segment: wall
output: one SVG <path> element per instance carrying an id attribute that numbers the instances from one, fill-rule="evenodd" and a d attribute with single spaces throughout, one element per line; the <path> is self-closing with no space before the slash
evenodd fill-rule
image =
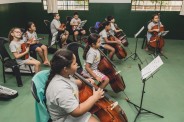
<path id="1" fill-rule="evenodd" d="M 104 21 L 104 18 L 109 15 L 113 15 L 116 19 L 116 21 L 118 24 L 125 32 L 129 37 L 133 37 L 136 32 L 148 21 L 155 12 L 132 12 L 131 9 L 131 5 L 130 0 L 115 0 L 116 3 L 101 3 L 106 1 L 105 0 L 101 0 L 100 3 L 94 3 L 98 1 L 96 0 L 90 0 L 90 5 L 89 3 L 90 8 L 89 11 L 79 11 L 80 18 L 83 19 L 87 19 L 88 21 L 86 25 L 86 28 L 90 28 L 89 27 L 94 25 L 96 21 Z M 29 1 L 22 0 L 25 2 L 20 3 L 0 4 L 0 25 L 1 29 L 0 32 L 0 36 L 6 36 L 10 28 L 14 26 L 23 27 L 26 25 L 27 21 L 34 21 L 36 24 L 38 33 L 47 33 L 46 28 L 43 22 L 44 19 L 47 19 L 52 20 L 52 16 L 45 11 L 43 9 L 42 3 L 38 0 L 27 0 Z M 167 36 L 167 38 L 180 39 L 184 39 L 184 34 L 183 36 L 184 31 L 182 27 L 184 27 L 184 16 L 179 16 L 179 12 L 160 12 L 161 14 L 161 20 L 164 25 L 165 25 L 166 29 L 166 30 L 170 30 L 170 32 Z M 59 11 L 59 12 L 61 16 L 61 21 L 65 21 L 65 17 L 67 16 L 71 16 L 73 15 L 73 11 Z M 144 35 L 144 31 L 141 35 L 142 36 Z M 108 2 L 112 0 L 106 0 Z M 33 2 L 28 2 L 30 1 L 35 1 Z M 122 1 L 126 3 L 121 3 Z"/>

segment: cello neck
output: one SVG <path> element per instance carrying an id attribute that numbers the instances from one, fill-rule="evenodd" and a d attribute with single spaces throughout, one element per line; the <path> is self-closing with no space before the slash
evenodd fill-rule
<path id="1" fill-rule="evenodd" d="M 92 89 L 95 88 L 95 90 L 98 90 L 98 88 L 93 86 L 91 83 L 86 80 L 86 79 L 76 72 L 74 75 L 74 77 L 75 77 L 81 80 L 82 81 L 88 86 Z M 110 99 L 113 98 L 106 93 L 104 93 L 104 97 L 107 99 Z"/>
<path id="2" fill-rule="evenodd" d="M 115 64 L 113 64 L 111 60 L 104 54 L 102 50 L 98 48 L 98 49 L 103 56 L 115 67 L 116 67 Z"/>

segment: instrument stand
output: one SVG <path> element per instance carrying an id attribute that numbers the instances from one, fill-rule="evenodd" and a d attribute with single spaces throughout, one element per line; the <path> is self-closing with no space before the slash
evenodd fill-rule
<path id="1" fill-rule="evenodd" d="M 151 63 L 149 64 L 147 65 L 151 65 L 150 64 L 153 65 L 151 66 L 148 66 L 147 69 L 145 68 L 143 69 L 144 71 L 144 74 L 142 72 L 143 72 L 141 69 L 141 65 L 139 63 L 138 66 L 139 68 L 142 74 L 142 81 L 143 85 L 142 90 L 141 101 L 139 106 L 132 102 L 128 99 L 126 99 L 126 101 L 134 106 L 138 112 L 134 120 L 134 122 L 136 122 L 136 121 L 140 114 L 146 114 L 148 113 L 153 114 L 161 118 L 163 118 L 165 117 L 161 115 L 146 109 L 142 108 L 143 100 L 145 92 L 145 87 L 146 79 L 147 81 L 150 77 L 154 77 L 153 76 L 156 72 L 159 67 L 163 64 L 162 60 L 160 64 L 157 64 L 156 63 L 156 69 L 154 64 L 152 64 Z M 158 59 L 158 57 L 160 61 L 161 60 L 159 56 L 156 58 L 154 59 Z M 152 68 L 152 70 L 153 71 L 149 71 L 150 68 Z M 157 63 L 155 60 L 155 62 L 151 61 L 154 63 L 156 62 Z M 146 70 L 147 70 L 146 73 L 145 70 Z M 151 67 L 155 67 L 153 68 Z"/>
<path id="2" fill-rule="evenodd" d="M 142 27 L 134 36 L 136 40 L 135 50 L 134 53 L 129 56 L 123 60 L 126 61 L 129 57 L 130 59 L 130 56 L 134 61 L 137 57 L 140 61 L 142 65 L 143 63 L 139 57 L 137 53 L 137 44 L 138 40 L 137 36 L 143 31 L 145 27 L 143 25 Z M 134 58 L 132 58 L 133 54 L 134 55 Z"/>
<path id="3" fill-rule="evenodd" d="M 137 46 L 138 38 L 136 38 L 136 42 L 134 54 L 133 52 L 131 55 L 124 59 L 125 62 L 129 57 L 130 59 L 130 57 L 134 60 L 136 60 L 138 58 L 142 65 L 143 63 L 137 53 Z M 134 56 L 134 58 L 132 58 L 133 54 Z"/>

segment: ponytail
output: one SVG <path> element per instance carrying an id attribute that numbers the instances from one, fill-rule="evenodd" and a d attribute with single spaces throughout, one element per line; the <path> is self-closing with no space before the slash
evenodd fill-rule
<path id="1" fill-rule="evenodd" d="M 62 49 L 58 49 L 60 50 L 56 51 L 52 59 L 51 60 L 51 67 L 50 74 L 46 83 L 45 90 L 44 89 L 44 93 L 46 96 L 46 91 L 50 83 L 55 75 L 57 74 L 61 75 L 60 74 L 64 67 L 70 67 L 72 63 L 73 59 L 73 53 L 71 51 Z"/>
<path id="2" fill-rule="evenodd" d="M 91 33 L 88 38 L 88 42 L 86 47 L 85 47 L 83 55 L 83 59 L 86 60 L 86 57 L 87 53 L 92 45 L 92 44 L 96 44 L 99 37 L 100 39 L 100 36 L 99 35 L 95 33 Z"/>

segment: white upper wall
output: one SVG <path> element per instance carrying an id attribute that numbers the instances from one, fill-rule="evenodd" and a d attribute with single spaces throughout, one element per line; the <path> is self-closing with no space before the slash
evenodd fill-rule
<path id="1" fill-rule="evenodd" d="M 0 4 L 13 3 L 27 2 L 41 2 L 41 0 L 0 0 Z"/>
<path id="2" fill-rule="evenodd" d="M 131 0 L 89 0 L 90 3 L 131 3 Z"/>
<path id="3" fill-rule="evenodd" d="M 131 3 L 131 0 L 89 0 L 90 3 Z M 0 0 L 0 4 L 10 3 L 14 3 L 25 2 L 41 2 L 41 0 Z"/>

